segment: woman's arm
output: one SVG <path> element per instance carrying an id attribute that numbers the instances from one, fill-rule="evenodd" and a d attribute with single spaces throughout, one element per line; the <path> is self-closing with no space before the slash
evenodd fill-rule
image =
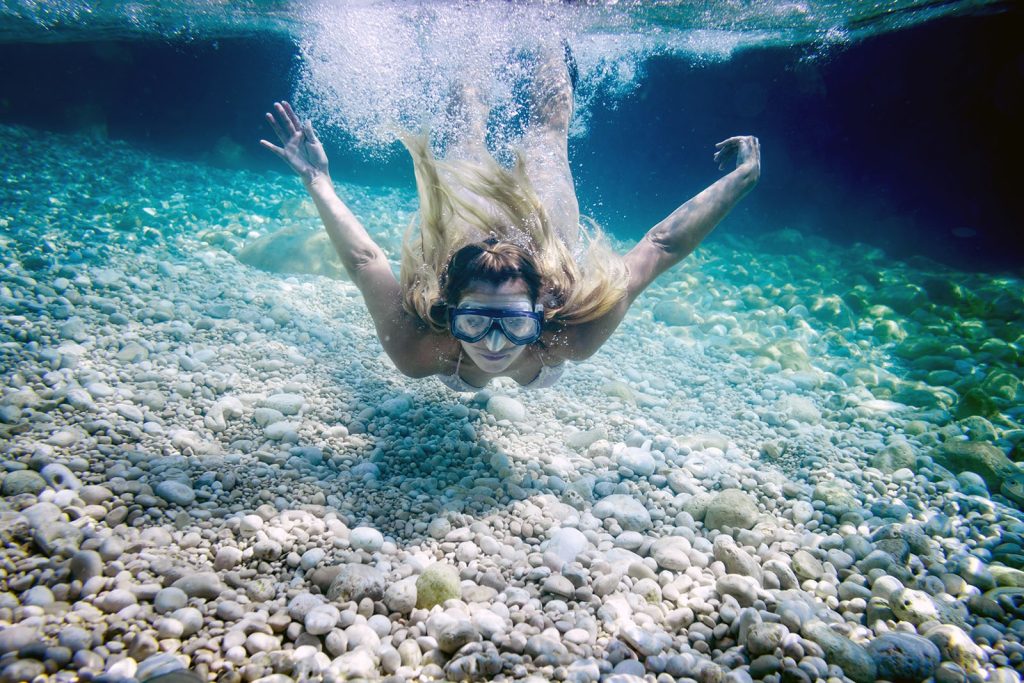
<path id="1" fill-rule="evenodd" d="M 336 193 L 328 171 L 328 159 L 310 121 L 303 124 L 287 102 L 275 103 L 276 117 L 269 113 L 265 116 L 284 146 L 280 147 L 261 139 L 261 145 L 275 153 L 299 174 L 317 209 L 330 239 L 348 275 L 362 293 L 383 348 L 401 372 L 411 376 L 426 376 L 441 371 L 442 341 L 417 317 L 406 312 L 402 304 L 401 288 L 390 267 L 386 255 Z"/>
<path id="2" fill-rule="evenodd" d="M 760 174 L 760 148 L 758 138 L 751 136 L 737 136 L 718 143 L 714 159 L 722 170 L 735 156 L 736 168 L 685 203 L 652 228 L 624 258 L 629 271 L 629 279 L 626 297 L 610 312 L 598 320 L 568 328 L 564 331 L 560 345 L 566 358 L 573 360 L 584 359 L 594 354 L 614 331 L 622 320 L 631 304 L 654 279 L 689 255 L 733 208 L 757 184 Z"/>
<path id="3" fill-rule="evenodd" d="M 730 138 L 716 145 L 717 150 L 714 159 L 722 170 L 735 156 L 736 168 L 685 203 L 652 228 L 625 257 L 630 273 L 628 289 L 630 303 L 657 277 L 693 252 L 731 210 L 758 182 L 760 175 L 760 148 L 758 138 L 751 136 L 740 136 Z"/>

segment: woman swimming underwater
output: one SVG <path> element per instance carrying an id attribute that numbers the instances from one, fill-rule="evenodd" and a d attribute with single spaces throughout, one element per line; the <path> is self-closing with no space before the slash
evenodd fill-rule
<path id="1" fill-rule="evenodd" d="M 757 137 L 737 136 L 718 143 L 714 159 L 722 170 L 735 159 L 735 168 L 659 222 L 624 257 L 614 253 L 599 234 L 583 234 L 568 158 L 568 131 L 573 105 L 573 88 L 565 61 L 554 53 L 539 64 L 532 88 L 530 121 L 511 169 L 501 166 L 486 150 L 486 110 L 469 89 L 455 101 L 454 114 L 463 122 L 444 160 L 435 157 L 426 136 L 402 139 L 413 160 L 419 200 L 419 224 L 405 233 L 400 278 L 395 277 L 384 253 L 334 191 L 325 151 L 310 122 L 302 123 L 287 102 L 276 103 L 266 116 L 283 146 L 260 140 L 301 176 L 347 273 L 363 295 L 383 347 L 400 372 L 412 377 L 436 376 L 455 391 L 476 391 L 494 377 L 507 376 L 526 387 L 548 387 L 560 377 L 566 361 L 585 359 L 595 353 L 619 325 L 633 301 L 658 276 L 691 253 L 760 178 L 760 152 Z"/>

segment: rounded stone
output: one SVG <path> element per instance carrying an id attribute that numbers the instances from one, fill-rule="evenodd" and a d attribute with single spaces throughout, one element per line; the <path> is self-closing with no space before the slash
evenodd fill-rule
<path id="1" fill-rule="evenodd" d="M 467 644 L 473 642 L 481 641 L 481 636 L 469 620 L 458 619 L 444 625 L 438 630 L 437 639 L 439 649 L 446 654 L 451 655 Z"/>
<path id="2" fill-rule="evenodd" d="M 115 613 L 131 605 L 137 604 L 137 597 L 128 590 L 120 589 L 115 589 L 103 595 L 96 601 L 96 605 L 102 610 L 107 613 Z"/>
<path id="3" fill-rule="evenodd" d="M 39 642 L 40 636 L 36 629 L 26 626 L 11 626 L 0 629 L 0 655 L 15 652 L 34 643 Z"/>
<path id="4" fill-rule="evenodd" d="M 349 539 L 351 546 L 355 549 L 370 552 L 376 552 L 380 550 L 384 543 L 383 535 L 377 530 L 371 527 L 361 526 L 351 530 Z"/>
<path id="5" fill-rule="evenodd" d="M 175 581 L 172 587 L 180 589 L 189 597 L 195 597 L 210 600 L 215 599 L 220 596 L 224 588 L 217 573 L 212 572 L 198 572 L 184 576 Z"/>
<path id="6" fill-rule="evenodd" d="M 420 609 L 429 609 L 450 599 L 459 598 L 461 594 L 461 584 L 459 574 L 456 568 L 451 565 L 443 563 L 435 563 L 425 568 L 416 581 L 417 602 L 416 607 Z"/>
<path id="7" fill-rule="evenodd" d="M 194 502 L 195 498 L 195 493 L 191 486 L 183 482 L 172 480 L 167 480 L 159 482 L 154 490 L 155 494 L 168 502 L 182 506 L 187 506 Z"/>
<path id="8" fill-rule="evenodd" d="M 650 513 L 641 503 L 628 494 L 612 494 L 600 500 L 592 509 L 592 514 L 599 519 L 613 518 L 625 531 L 644 531 L 652 525 Z"/>
<path id="9" fill-rule="evenodd" d="M 399 613 L 407 616 L 416 606 L 417 600 L 416 577 L 408 577 L 388 586 L 384 595 L 384 602 L 390 611 Z"/>
<path id="10" fill-rule="evenodd" d="M 73 577 L 83 583 L 96 576 L 101 575 L 103 567 L 102 558 L 98 552 L 91 550 L 80 550 L 73 555 L 69 563 L 69 568 Z"/>
<path id="11" fill-rule="evenodd" d="M 307 632 L 313 635 L 325 635 L 333 630 L 340 618 L 340 613 L 338 609 L 332 605 L 328 604 L 323 604 L 315 607 L 306 614 L 304 621 L 304 625 Z"/>
<path id="12" fill-rule="evenodd" d="M 32 470 L 18 470 L 8 473 L 4 478 L 2 488 L 2 492 L 4 496 L 14 496 L 27 493 L 33 495 L 38 495 L 46 486 L 46 480 L 38 473 Z"/>
<path id="13" fill-rule="evenodd" d="M 511 422 L 522 422 L 526 417 L 526 411 L 522 403 L 513 398 L 505 396 L 492 396 L 488 401 L 486 407 L 487 412 L 494 416 L 495 420 L 507 420 Z"/>
<path id="14" fill-rule="evenodd" d="M 870 642 L 867 648 L 876 664 L 878 677 L 896 683 L 917 683 L 932 676 L 939 664 L 941 657 L 940 649 L 926 638 L 908 633 L 890 632 L 881 635 Z"/>
<path id="15" fill-rule="evenodd" d="M 373 566 L 351 563 L 343 566 L 328 588 L 327 595 L 331 601 L 352 601 L 359 602 L 365 597 L 375 601 L 383 598 L 386 583 L 384 575 Z"/>
<path id="16" fill-rule="evenodd" d="M 182 589 L 175 587 L 167 587 L 159 591 L 154 599 L 154 609 L 157 613 L 162 614 L 183 608 L 187 605 L 188 600 L 188 596 Z"/>
<path id="17" fill-rule="evenodd" d="M 727 489 L 717 494 L 709 504 L 704 519 L 704 523 L 707 528 L 720 530 L 725 527 L 730 527 L 734 529 L 751 529 L 757 520 L 759 513 L 756 503 L 751 496 L 738 489 Z"/>

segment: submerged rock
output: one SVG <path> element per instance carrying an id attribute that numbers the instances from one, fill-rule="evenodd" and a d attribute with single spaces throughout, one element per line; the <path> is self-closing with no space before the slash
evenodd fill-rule
<path id="1" fill-rule="evenodd" d="M 417 579 L 415 584 L 417 597 L 416 607 L 420 609 L 428 609 L 447 600 L 461 597 L 461 585 L 458 571 L 454 566 L 443 563 L 436 563 L 426 567 Z"/>
<path id="2" fill-rule="evenodd" d="M 652 523 L 649 511 L 637 500 L 626 494 L 613 494 L 602 499 L 592 508 L 592 514 L 599 519 L 614 518 L 625 531 L 643 531 L 650 527 Z"/>
<path id="3" fill-rule="evenodd" d="M 348 279 L 326 232 L 319 228 L 311 228 L 304 224 L 296 224 L 259 238 L 247 244 L 236 254 L 236 259 L 245 264 L 271 273 L 320 275 L 336 279 Z"/>
<path id="4" fill-rule="evenodd" d="M 803 625 L 801 632 L 803 636 L 817 643 L 822 649 L 827 662 L 838 665 L 846 676 L 859 683 L 873 683 L 876 679 L 876 665 L 874 659 L 864 647 L 852 641 L 848 638 L 834 631 L 824 622 L 814 620 Z"/>
<path id="5" fill-rule="evenodd" d="M 968 471 L 976 473 L 983 478 L 990 491 L 999 491 L 1005 480 L 1022 471 L 997 447 L 989 443 L 970 441 L 948 441 L 932 453 L 932 457 L 941 465 L 956 473 Z"/>
<path id="6" fill-rule="evenodd" d="M 721 529 L 726 526 L 736 529 L 751 529 L 759 516 L 757 505 L 749 495 L 738 489 L 727 489 L 716 495 L 709 504 L 704 517 L 704 523 L 707 528 L 714 529 Z"/>

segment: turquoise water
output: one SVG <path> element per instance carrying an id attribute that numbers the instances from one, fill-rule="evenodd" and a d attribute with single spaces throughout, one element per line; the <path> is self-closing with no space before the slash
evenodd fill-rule
<path id="1" fill-rule="evenodd" d="M 382 351 L 358 290 L 346 279 L 299 182 L 224 142 L 202 154 L 167 153 L 100 105 L 75 127 L 0 124 L 0 259 L 0 449 L 3 453 L 0 510 L 0 669 L 5 680 L 144 680 L 184 667 L 206 680 L 905 681 L 1020 681 L 1024 553 L 1021 353 L 1024 303 L 1019 273 L 903 257 L 804 217 L 739 208 L 700 249 L 649 287 L 599 354 L 572 367 L 554 388 L 529 392 L 502 378 L 475 394 L 454 394 L 434 379 L 404 378 Z M 583 76 L 574 149 L 599 169 L 609 168 L 585 144 L 616 112 L 642 103 L 646 77 L 667 78 L 646 57 L 730 65 L 751 50 L 798 46 L 812 54 L 1000 6 L 961 3 L 682 5 L 419 5 L 410 12 L 388 3 L 240 5 L 22 4 L 5 6 L 0 23 L 7 41 L 174 40 L 181 53 L 240 35 L 287 38 L 305 57 L 290 74 L 299 101 L 338 139 L 338 158 L 388 166 L 391 124 L 434 115 L 432 97 L 463 69 L 480 68 L 498 101 L 516 102 L 516 62 L 489 59 L 552 27 L 570 34 Z M 417 208 L 409 182 L 359 182 L 338 163 L 337 190 L 397 266 L 399 240 Z M 178 138 L 236 139 L 244 132 L 200 117 L 180 119 Z M 617 249 L 629 249 L 640 217 L 608 226 Z M 767 148 L 763 190 L 791 150 Z M 687 187 L 715 173 L 696 164 L 672 176 Z M 124 65 L 146 54 L 129 42 L 118 58 Z M 517 123 L 509 103 L 492 127 Z M 829 159 L 853 182 L 851 159 Z"/>

